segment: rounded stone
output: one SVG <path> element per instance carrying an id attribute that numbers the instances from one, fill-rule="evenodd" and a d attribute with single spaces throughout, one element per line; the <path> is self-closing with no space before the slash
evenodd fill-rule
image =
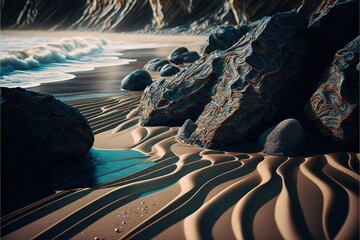
<path id="1" fill-rule="evenodd" d="M 172 76 L 179 72 L 181 70 L 178 67 L 170 65 L 171 64 L 167 64 L 163 66 L 160 72 L 160 75 L 165 77 L 168 76 Z"/>
<path id="2" fill-rule="evenodd" d="M 170 59 L 170 61 L 176 64 L 181 64 L 183 61 L 183 54 L 189 52 L 187 48 L 185 47 L 180 47 L 176 49 L 172 52 L 170 54 L 168 58 Z"/>
<path id="3" fill-rule="evenodd" d="M 189 52 L 182 54 L 183 58 L 183 62 L 186 63 L 192 63 L 200 58 L 199 54 L 197 52 L 193 51 L 192 51 L 190 52 Z"/>
<path id="4" fill-rule="evenodd" d="M 134 91 L 139 91 L 143 90 L 149 85 L 152 83 L 152 79 L 150 75 L 147 71 L 140 69 L 131 73 L 124 78 L 121 83 L 121 88 L 125 90 Z"/>
<path id="5" fill-rule="evenodd" d="M 168 60 L 164 59 L 156 58 L 157 59 L 153 59 L 148 62 L 144 67 L 144 69 L 152 71 L 160 71 L 163 66 L 167 64 L 171 64 L 170 63 Z"/>
<path id="6" fill-rule="evenodd" d="M 304 145 L 305 135 L 304 131 L 300 123 L 295 119 L 286 119 L 281 122 L 277 125 L 267 130 L 260 135 L 259 140 L 259 147 L 262 148 L 264 153 L 272 155 L 289 156 L 293 156 L 302 149 Z"/>

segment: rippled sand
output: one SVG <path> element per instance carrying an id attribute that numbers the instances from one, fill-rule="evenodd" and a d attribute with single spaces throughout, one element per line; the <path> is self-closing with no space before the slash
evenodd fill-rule
<path id="1" fill-rule="evenodd" d="M 338 153 L 302 158 L 288 158 L 265 155 L 260 153 L 248 154 L 208 150 L 179 143 L 174 139 L 178 128 L 162 127 L 143 127 L 139 125 L 136 108 L 142 93 L 136 93 L 115 97 L 75 101 L 70 104 L 78 108 L 88 119 L 96 135 L 94 147 L 100 149 L 132 149 L 148 155 L 153 164 L 146 168 L 95 187 L 65 190 L 59 190 L 56 194 L 1 218 L 3 239 L 70 239 L 92 239 L 96 237 L 107 239 L 261 239 L 359 239 L 359 156 L 352 153 Z"/>

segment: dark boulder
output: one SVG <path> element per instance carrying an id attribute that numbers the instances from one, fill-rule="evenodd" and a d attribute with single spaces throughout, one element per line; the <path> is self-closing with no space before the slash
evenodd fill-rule
<path id="1" fill-rule="evenodd" d="M 184 140 L 188 143 L 208 148 L 223 149 L 235 148 L 264 131 L 267 127 L 275 124 L 280 116 L 284 118 L 289 110 L 303 107 L 302 89 L 307 88 L 307 76 L 306 67 L 311 51 L 310 43 L 306 34 L 307 20 L 296 11 L 292 11 L 264 18 L 247 34 L 233 46 L 225 51 L 216 51 L 203 57 L 172 79 L 153 85 L 145 91 L 140 104 L 140 122 L 146 125 L 150 123 L 175 125 L 183 123 L 187 118 L 193 120 L 197 126 L 189 138 Z"/>
<path id="2" fill-rule="evenodd" d="M 290 156 L 296 155 L 298 153 L 302 150 L 304 146 L 305 134 L 303 129 L 300 123 L 295 119 L 286 119 L 275 126 L 267 130 L 259 136 L 259 147 L 264 153 L 273 155 Z"/>
<path id="3" fill-rule="evenodd" d="M 220 26 L 215 29 L 210 35 L 207 40 L 206 43 L 201 46 L 200 49 L 201 54 L 208 54 L 216 50 L 225 50 L 229 48 L 233 45 L 243 36 L 250 30 L 250 26 L 246 25 L 235 26 Z"/>
<path id="4" fill-rule="evenodd" d="M 121 88 L 125 90 L 134 91 L 141 91 L 145 89 L 146 87 L 152 83 L 152 78 L 148 72 L 144 70 L 138 69 L 140 70 L 136 70 L 128 75 L 122 80 L 121 84 Z"/>
<path id="5" fill-rule="evenodd" d="M 75 165 L 86 165 L 90 164 L 85 157 L 92 145 L 94 141 L 93 133 L 86 119 L 82 116 L 78 110 L 56 99 L 52 95 L 36 93 L 19 88 L 12 89 L 8 88 L 1 88 L 1 183 L 2 199 L 1 210 L 4 215 L 20 207 L 45 197 L 53 193 L 53 183 L 52 174 L 56 172 L 62 175 L 65 168 Z"/>
<path id="6" fill-rule="evenodd" d="M 15 174 L 21 172 L 26 172 L 35 173 L 39 169 L 43 169 L 49 166 L 82 160 L 92 146 L 94 139 L 92 131 L 86 119 L 82 116 L 78 110 L 56 99 L 52 95 L 36 93 L 19 88 L 12 89 L 8 88 L 1 88 L 1 157 L 2 171 Z"/>
<path id="7" fill-rule="evenodd" d="M 187 48 L 183 47 L 180 47 L 174 50 L 174 51 L 170 53 L 169 57 L 168 57 L 170 61 L 176 64 L 182 64 L 183 62 L 183 56 L 181 56 L 185 53 L 189 52 Z"/>
<path id="8" fill-rule="evenodd" d="M 144 69 L 152 71 L 160 71 L 163 66 L 167 64 L 171 64 L 170 63 L 168 60 L 164 59 L 156 58 L 157 59 L 153 59 L 148 62 L 144 67 Z"/>
<path id="9" fill-rule="evenodd" d="M 192 63 L 200 58 L 200 57 L 198 53 L 194 51 L 189 51 L 191 52 L 187 52 L 183 54 L 182 55 L 183 59 L 183 63 Z"/>
<path id="10" fill-rule="evenodd" d="M 177 67 L 169 64 L 163 66 L 160 72 L 160 75 L 165 77 L 168 76 L 172 76 L 179 72 L 181 70 Z"/>
<path id="11" fill-rule="evenodd" d="M 342 49 L 337 52 L 330 68 L 322 77 L 322 82 L 310 99 L 310 102 L 306 105 L 305 110 L 309 117 L 323 134 L 324 136 L 351 151 L 359 152 L 359 71 L 357 68 L 359 61 L 359 54 L 360 38 L 358 37 L 348 44 Z"/>

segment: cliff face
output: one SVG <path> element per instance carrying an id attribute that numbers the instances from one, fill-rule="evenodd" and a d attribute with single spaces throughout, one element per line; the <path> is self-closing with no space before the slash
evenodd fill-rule
<path id="1" fill-rule="evenodd" d="M 59 30 L 74 29 L 108 31 L 120 31 L 143 30 L 148 31 L 174 28 L 178 31 L 190 31 L 195 32 L 204 30 L 220 24 L 228 23 L 232 24 L 249 23 L 269 15 L 282 11 L 290 10 L 300 6 L 301 3 L 305 8 L 309 15 L 322 9 L 332 3 L 332 0 L 275 0 L 271 1 L 241 0 L 220 0 L 216 1 L 200 0 L 178 0 L 174 1 L 164 0 L 15 0 L 1 0 L 1 29 L 52 29 Z"/>

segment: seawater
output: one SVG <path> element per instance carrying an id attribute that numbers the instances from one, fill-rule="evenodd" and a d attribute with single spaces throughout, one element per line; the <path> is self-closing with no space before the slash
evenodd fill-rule
<path id="1" fill-rule="evenodd" d="M 154 161 L 148 161 L 149 157 L 137 151 L 131 150 L 107 150 L 91 148 L 84 161 L 67 165 L 59 168 L 53 174 L 54 188 L 61 189 L 67 189 L 83 187 L 92 187 L 112 181 L 146 168 L 154 164 Z"/>
<path id="2" fill-rule="evenodd" d="M 130 59 L 122 58 L 122 51 L 137 48 L 155 48 L 160 46 L 155 43 L 134 44 L 129 42 L 113 40 L 91 36 L 71 37 L 62 38 L 58 36 L 24 37 L 1 35 L 0 62 L 0 79 L 2 87 L 16 87 L 29 88 L 37 86 L 43 83 L 62 81 L 72 79 L 75 77 L 74 73 L 84 71 L 90 71 L 98 67 L 121 65 L 129 64 L 137 59 Z"/>

